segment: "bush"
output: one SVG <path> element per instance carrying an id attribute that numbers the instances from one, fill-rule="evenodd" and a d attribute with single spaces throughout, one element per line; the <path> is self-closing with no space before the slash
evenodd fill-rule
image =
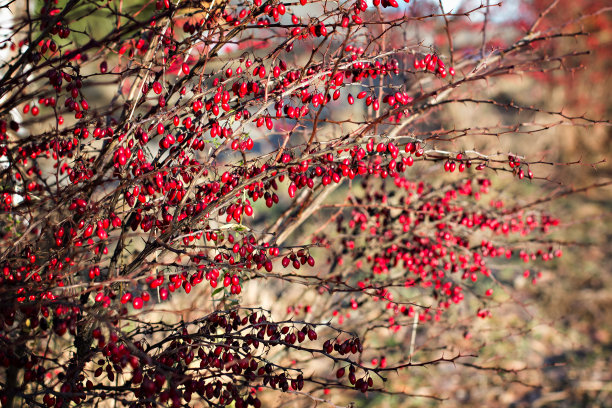
<path id="1" fill-rule="evenodd" d="M 542 205 L 576 190 L 544 195 L 547 176 L 534 170 L 549 165 L 526 146 L 516 152 L 498 152 L 487 138 L 530 137 L 561 124 L 587 127 L 604 121 L 531 105 L 532 94 L 517 102 L 496 92 L 518 78 L 544 82 L 579 65 L 584 49 L 567 52 L 558 44 L 585 35 L 559 24 L 539 29 L 547 12 L 528 8 L 519 21 L 496 12 L 498 4 L 445 10 L 442 3 L 399 4 L 396 0 L 342 2 L 182 1 L 133 2 L 68 0 L 43 2 L 36 7 L 10 3 L 1 7 L 12 10 L 1 39 L 4 55 L 0 71 L 0 145 L 2 212 L 0 355 L 3 406 L 102 406 L 111 401 L 128 406 L 260 406 L 273 403 L 274 391 L 301 398 L 295 404 L 316 405 L 335 392 L 357 400 L 359 393 L 411 395 L 392 386 L 394 374 L 416 367 L 461 361 L 467 353 L 439 351 L 432 338 L 438 332 L 470 339 L 475 320 L 488 319 L 500 306 L 512 301 L 512 280 L 539 281 L 538 267 L 563 255 L 561 245 L 547 237 L 561 222 Z M 511 179 L 536 191 L 536 198 L 501 199 L 493 184 Z M 448 113 L 479 108 L 476 120 L 465 128 L 449 121 Z M 415 359 L 416 335 L 425 332 L 428 349 Z M 518 261 L 535 262 L 533 269 L 516 266 Z"/>

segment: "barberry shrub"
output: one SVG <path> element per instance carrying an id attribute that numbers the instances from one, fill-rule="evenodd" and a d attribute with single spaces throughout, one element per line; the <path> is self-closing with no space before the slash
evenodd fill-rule
<path id="1" fill-rule="evenodd" d="M 508 78 L 567 72 L 587 50 L 555 53 L 552 44 L 587 34 L 559 26 L 540 30 L 543 12 L 525 16 L 525 28 L 493 4 L 444 9 L 444 2 L 350 1 L 116 1 L 75 0 L 30 2 L 17 0 L 0 5 L 6 14 L 0 34 L 0 181 L 2 237 L 0 252 L 0 381 L 2 406 L 103 406 L 109 403 L 133 407 L 174 406 L 263 406 L 282 394 L 310 405 L 328 402 L 328 394 L 336 392 L 353 399 L 380 393 L 411 394 L 386 386 L 396 372 L 458 360 L 466 356 L 432 350 L 424 357 L 414 358 L 416 333 L 436 326 L 468 338 L 471 321 L 490 318 L 497 304 L 495 289 L 511 290 L 495 276 L 498 270 L 514 263 L 535 262 L 535 268 L 516 273 L 537 283 L 537 265 L 561 256 L 562 248 L 543 237 L 559 226 L 560 220 L 541 206 L 549 198 L 504 202 L 497 197 L 492 178 L 542 186 L 546 177 L 533 169 L 547 162 L 524 151 L 498 152 L 487 143 L 490 136 L 532 135 L 560 124 L 592 126 L 597 120 L 492 97 L 492 89 Z M 504 122 L 491 122 L 486 114 L 466 129 L 445 122 L 446 111 L 467 106 L 486 106 L 505 111 Z M 533 114 L 529 122 L 515 112 Z"/>

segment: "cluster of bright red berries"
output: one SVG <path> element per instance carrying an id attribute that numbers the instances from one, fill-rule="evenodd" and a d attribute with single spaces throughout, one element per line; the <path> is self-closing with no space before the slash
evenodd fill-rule
<path id="1" fill-rule="evenodd" d="M 475 231 L 487 229 L 496 234 L 525 236 L 540 231 L 546 233 L 560 221 L 545 214 L 517 212 L 507 214 L 495 204 L 499 211 L 478 207 L 474 201 L 489 191 L 490 183 L 487 179 L 468 180 L 454 184 L 453 188 L 439 193 L 432 187 L 420 182 L 412 182 L 397 173 L 393 177 L 394 192 L 388 191 L 388 184 L 372 181 L 364 183 L 366 194 L 356 197 L 349 217 L 337 217 L 337 232 L 343 238 L 339 240 L 331 235 L 318 236 L 317 240 L 334 252 L 338 265 L 357 270 L 350 275 L 354 285 L 363 293 L 350 299 L 349 308 L 356 310 L 369 299 L 376 301 L 384 300 L 387 308 L 395 315 L 414 316 L 415 309 L 404 304 L 426 291 L 432 291 L 438 307 L 421 307 L 418 317 L 422 321 L 440 318 L 441 313 L 452 305 L 463 301 L 466 287 L 472 287 L 481 276 L 490 277 L 492 272 L 485 258 L 502 257 L 510 258 L 520 251 L 507 246 L 495 246 L 491 241 L 471 242 L 470 236 L 464 229 Z M 526 261 L 536 259 L 536 255 L 545 261 L 561 256 L 561 251 L 550 248 L 530 255 L 521 249 L 519 256 Z M 389 328 L 395 332 L 400 329 L 398 319 L 390 317 Z M 367 251 L 355 251 L 355 241 L 365 241 Z M 487 309 L 480 309 L 477 314 L 483 318 L 491 315 Z M 395 290 L 378 287 L 382 278 L 386 286 L 404 288 Z M 494 292 L 490 288 L 483 291 L 485 296 L 491 296 Z M 346 316 L 336 313 L 341 324 Z M 431 224 L 430 231 L 422 228 Z M 394 271 L 398 270 L 402 271 L 398 276 Z M 460 281 L 453 277 L 457 274 Z"/>
<path id="2" fill-rule="evenodd" d="M 424 69 L 431 72 L 434 72 L 439 75 L 443 78 L 446 78 L 448 72 L 451 76 L 455 76 L 455 70 L 453 67 L 449 67 L 447 72 L 446 66 L 440 57 L 436 55 L 428 54 L 421 60 L 415 58 L 414 63 L 414 69 Z"/>

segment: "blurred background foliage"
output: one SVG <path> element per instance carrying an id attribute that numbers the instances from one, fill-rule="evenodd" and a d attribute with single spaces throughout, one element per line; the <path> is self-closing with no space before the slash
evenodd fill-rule
<path id="1" fill-rule="evenodd" d="M 514 302 L 503 302 L 493 315 L 473 330 L 471 340 L 452 338 L 450 333 L 436 334 L 448 337 L 442 344 L 450 344 L 449 351 L 474 351 L 479 357 L 475 367 L 459 364 L 452 366 L 444 365 L 409 372 L 406 383 L 421 383 L 412 390 L 448 397 L 443 406 L 584 407 L 612 407 L 612 204 L 612 189 L 607 186 L 563 197 L 541 206 L 562 219 L 562 227 L 551 238 L 567 244 L 562 245 L 564 256 L 552 264 L 542 265 L 542 279 L 535 285 L 500 264 L 500 278 L 511 284 Z M 557 52 L 566 53 L 588 50 L 590 54 L 570 60 L 574 64 L 546 74 L 537 73 L 503 78 L 493 85 L 483 84 L 493 100 L 517 103 L 572 115 L 608 120 L 612 115 L 612 99 L 609 91 L 612 87 L 612 15 L 610 11 L 589 15 L 610 5 L 603 1 L 565 1 L 561 0 L 543 20 L 540 30 L 562 27 L 563 32 L 585 31 L 589 36 L 576 36 L 574 41 L 553 42 Z M 563 191 L 609 181 L 612 175 L 611 158 L 612 134 L 610 126 L 593 126 L 581 127 L 563 125 L 529 135 L 510 134 L 489 140 L 490 149 L 526 155 L 530 159 L 540 159 L 561 164 L 533 166 L 534 173 L 549 180 L 518 183 L 506 174 L 493 177 L 493 184 L 506 197 L 526 202 Z M 449 114 L 439 117 L 443 129 L 460 128 L 475 123 L 507 123 L 545 121 L 545 115 L 506 111 L 487 106 L 463 106 L 455 103 Z M 529 20 L 553 2 L 536 0 L 532 2 L 520 2 L 521 12 L 507 22 L 520 26 L 529 26 Z M 362 406 L 387 407 L 437 405 L 438 401 L 379 398 L 363 402 Z M 472 141 L 463 138 L 460 142 L 468 147 Z M 497 12 L 504 18 L 505 3 Z M 490 35 L 492 41 L 501 38 Z"/>

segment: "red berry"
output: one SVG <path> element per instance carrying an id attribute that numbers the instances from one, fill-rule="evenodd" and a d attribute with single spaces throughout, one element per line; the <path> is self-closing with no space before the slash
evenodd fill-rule
<path id="1" fill-rule="evenodd" d="M 132 304 L 135 309 L 141 309 L 144 303 L 141 297 L 136 297 L 132 300 Z"/>

